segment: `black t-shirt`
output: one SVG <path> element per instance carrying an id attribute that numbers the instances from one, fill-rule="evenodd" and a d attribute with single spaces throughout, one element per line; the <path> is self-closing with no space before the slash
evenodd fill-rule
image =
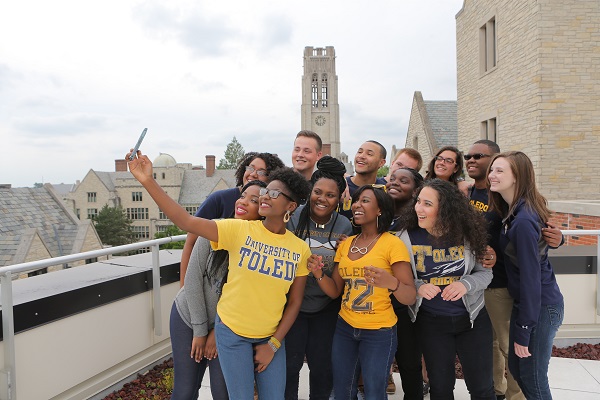
<path id="1" fill-rule="evenodd" d="M 488 244 L 495 250 L 497 259 L 493 269 L 493 278 L 488 288 L 507 288 L 507 278 L 506 269 L 504 263 L 504 254 L 500 249 L 499 242 L 502 226 L 502 219 L 498 214 L 489 210 L 488 189 L 479 189 L 472 187 L 469 194 L 469 203 L 479 211 L 484 213 L 484 217 L 488 223 Z"/>

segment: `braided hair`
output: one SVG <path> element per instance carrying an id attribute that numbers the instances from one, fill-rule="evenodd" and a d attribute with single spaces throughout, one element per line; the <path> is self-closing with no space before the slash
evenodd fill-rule
<path id="1" fill-rule="evenodd" d="M 346 169 L 343 163 L 339 160 L 327 155 L 321 158 L 317 163 L 317 170 L 312 174 L 310 182 L 313 187 L 319 179 L 330 179 L 335 182 L 339 192 L 338 195 L 340 198 L 346 189 L 347 184 L 344 175 L 346 173 Z M 310 195 L 306 204 L 302 210 L 299 216 L 298 224 L 294 232 L 296 236 L 302 239 L 305 239 L 310 237 L 309 223 L 311 218 Z M 334 211 L 335 215 L 335 219 L 331 225 L 328 240 L 330 243 L 333 229 L 336 223 L 339 214 Z"/>

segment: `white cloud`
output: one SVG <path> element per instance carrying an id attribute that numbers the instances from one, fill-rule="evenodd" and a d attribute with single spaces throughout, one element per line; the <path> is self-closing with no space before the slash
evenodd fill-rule
<path id="1" fill-rule="evenodd" d="M 114 159 L 123 157 L 145 126 L 149 131 L 141 149 L 153 159 L 160 151 L 173 155 L 179 162 L 203 163 L 208 153 L 220 158 L 234 134 L 246 150 L 277 152 L 288 165 L 291 143 L 300 126 L 302 59 L 304 46 L 335 46 L 337 58 L 342 149 L 351 157 L 365 139 L 376 139 L 387 147 L 404 144 L 413 93 L 419 89 L 427 100 L 456 99 L 455 18 L 463 0 L 387 1 L 372 3 L 343 1 L 290 3 L 271 0 L 215 2 L 109 0 L 93 3 L 70 0 L 25 0 L 7 3 L 0 14 L 0 36 L 9 39 L 0 42 L 0 138 L 3 144 L 0 182 L 26 187 L 43 179 L 47 182 L 73 182 L 84 177 L 88 170 L 114 170 Z"/>

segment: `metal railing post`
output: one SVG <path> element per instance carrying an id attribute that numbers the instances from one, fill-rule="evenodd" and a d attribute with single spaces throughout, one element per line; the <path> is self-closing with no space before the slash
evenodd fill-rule
<path id="1" fill-rule="evenodd" d="M 598 234 L 597 237 L 597 253 L 596 257 L 597 271 L 596 275 L 597 279 L 596 292 L 597 299 L 596 300 L 596 312 L 597 316 L 600 316 L 600 234 Z"/>
<path id="2" fill-rule="evenodd" d="M 162 325 L 161 302 L 160 270 L 159 255 L 159 246 L 160 245 L 156 244 L 151 247 L 152 255 L 152 271 L 153 293 L 153 310 L 154 332 L 156 336 L 162 336 Z"/>
<path id="3" fill-rule="evenodd" d="M 4 367 L 2 371 L 3 377 L 1 384 L 2 391 L 0 393 L 1 398 L 9 400 L 16 399 L 16 370 L 15 366 L 16 362 L 15 337 L 14 330 L 14 315 L 12 285 L 12 275 L 9 271 L 0 275 L 1 298 L 2 304 L 3 343 L 4 347 Z"/>

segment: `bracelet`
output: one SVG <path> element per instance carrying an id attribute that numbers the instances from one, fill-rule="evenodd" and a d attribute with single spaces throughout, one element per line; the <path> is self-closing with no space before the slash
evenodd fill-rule
<path id="1" fill-rule="evenodd" d="M 321 277 L 315 279 L 318 281 L 320 281 L 324 278 L 325 274 L 324 272 L 323 272 Z"/>
<path id="2" fill-rule="evenodd" d="M 392 293 L 396 292 L 400 286 L 400 284 L 401 284 L 399 280 L 397 278 L 397 284 L 396 288 L 392 290 L 390 289 L 387 290 L 391 293 Z"/>
<path id="3" fill-rule="evenodd" d="M 276 346 L 273 342 L 269 341 L 268 343 L 274 354 L 275 353 L 277 352 L 279 348 L 277 347 Z"/>
<path id="4" fill-rule="evenodd" d="M 277 348 L 275 349 L 279 349 L 281 346 L 281 344 L 278 339 L 273 336 L 272 335 L 269 339 L 268 343 L 271 345 L 271 344 Z"/>

